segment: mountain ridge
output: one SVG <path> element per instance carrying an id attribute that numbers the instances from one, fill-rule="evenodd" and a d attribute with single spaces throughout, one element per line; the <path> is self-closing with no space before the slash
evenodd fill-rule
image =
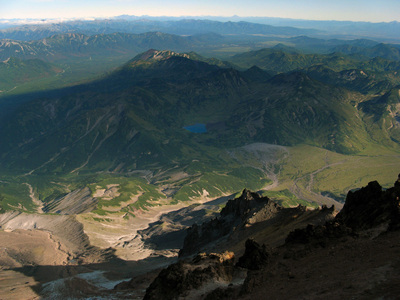
<path id="1" fill-rule="evenodd" d="M 349 192 L 343 209 L 335 216 L 333 206 L 330 210 L 331 214 L 328 220 L 320 219 L 318 225 L 309 224 L 304 228 L 299 227 L 289 233 L 283 245 L 273 248 L 257 243 L 254 238 L 248 237 L 237 263 L 234 266 L 235 252 L 223 252 L 229 244 L 232 250 L 232 245 L 240 240 L 231 236 L 224 245 L 213 244 L 215 253 L 199 253 L 191 260 L 182 260 L 162 270 L 146 290 L 145 299 L 163 299 L 167 289 L 179 283 L 175 297 L 191 295 L 197 299 L 251 299 L 267 292 L 275 297 L 294 299 L 300 295 L 311 298 L 315 293 L 315 288 L 300 287 L 296 282 L 301 281 L 303 286 L 308 279 L 297 278 L 306 271 L 309 278 L 318 274 L 320 285 L 324 285 L 324 296 L 342 294 L 342 295 L 383 294 L 392 297 L 396 294 L 395 282 L 399 274 L 395 269 L 398 262 L 393 251 L 388 251 L 384 259 L 369 259 L 376 248 L 383 249 L 390 244 L 395 248 L 399 248 L 399 243 L 393 244 L 399 233 L 400 216 L 399 203 L 400 183 L 396 181 L 394 187 L 384 191 L 375 180 L 356 192 Z M 334 276 L 329 276 L 336 270 L 324 265 L 332 258 L 324 257 L 327 248 L 335 257 L 336 263 L 346 270 L 345 264 L 350 264 L 351 268 L 374 270 L 389 262 L 391 272 L 386 272 L 384 288 L 378 284 L 369 288 L 364 286 L 363 281 L 373 281 L 375 275 L 366 276 L 361 279 L 353 278 L 353 288 L 349 290 L 334 288 L 338 279 Z M 243 203 L 257 202 L 260 198 L 258 194 L 244 190 L 241 197 L 230 201 L 229 211 L 239 218 L 246 219 L 246 215 L 249 211 L 243 208 Z M 208 273 L 203 268 L 201 280 L 194 270 L 198 260 L 214 257 L 220 262 L 217 266 L 208 264 Z M 357 260 L 357 264 L 349 263 L 348 254 L 344 249 L 351 249 L 352 255 L 366 255 Z M 196 228 L 195 224 L 188 232 L 187 239 L 191 238 L 191 243 L 198 241 L 202 237 L 192 233 Z M 208 284 L 211 280 L 220 282 L 219 287 Z M 200 226 L 206 228 L 217 220 L 213 220 Z M 286 216 L 281 225 L 287 224 L 290 217 Z M 209 234 L 210 242 L 219 238 Z M 202 286 L 202 296 L 195 293 Z M 179 266 L 181 276 L 174 275 Z M 271 243 L 271 237 L 266 238 L 264 233 L 263 239 Z M 229 213 L 221 211 L 221 217 L 229 215 Z M 251 222 L 247 222 L 249 228 L 256 225 Z M 230 274 L 222 279 L 218 274 Z M 250 214 L 255 216 L 263 209 L 259 210 Z M 242 273 L 245 269 L 246 273 L 244 281 Z M 342 250 L 346 255 L 339 255 Z M 317 267 L 318 271 L 310 271 Z M 244 233 L 241 239 L 246 239 Z M 261 240 L 261 234 L 256 239 Z M 322 276 L 328 276 L 325 281 Z M 337 247 L 341 251 L 334 251 Z M 278 290 L 272 286 L 279 286 Z M 234 223 L 231 228 L 235 230 Z M 326 206 L 321 211 L 327 210 Z M 125 288 L 130 289 L 129 284 Z M 215 229 L 219 227 L 211 226 Z"/>
<path id="2" fill-rule="evenodd" d="M 27 42 L 10 40 L 0 40 L 0 48 L 3 50 L 1 54 L 0 59 L 6 59 L 10 56 L 17 56 L 21 58 L 29 58 L 36 57 L 54 62 L 55 61 L 65 60 L 67 54 L 75 56 L 83 55 L 87 56 L 94 55 L 98 55 L 102 53 L 113 53 L 117 55 L 125 52 L 134 54 L 148 49 L 161 47 L 166 48 L 171 47 L 175 47 L 181 50 L 188 47 L 187 39 L 174 35 L 157 32 L 149 32 L 147 33 L 137 34 L 119 33 L 88 35 L 77 33 L 65 33 Z"/>

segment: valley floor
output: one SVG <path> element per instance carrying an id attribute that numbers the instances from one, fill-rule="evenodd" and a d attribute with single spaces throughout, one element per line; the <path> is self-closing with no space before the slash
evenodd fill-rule
<path id="1" fill-rule="evenodd" d="M 202 199 L 170 205 L 151 206 L 146 210 L 136 210 L 134 218 L 123 218 L 124 213 L 114 212 L 104 216 L 92 212 L 73 215 L 30 214 L 11 212 L 0 215 L 0 299 L 34 299 L 43 296 L 58 295 L 60 299 L 67 295 L 75 298 L 80 293 L 91 296 L 122 297 L 142 297 L 148 285 L 157 274 L 158 270 L 176 261 L 178 252 L 182 245 L 186 228 L 194 222 L 201 223 L 204 218 L 212 219 L 229 197 L 217 200 L 203 195 Z M 343 204 L 324 192 L 331 191 L 337 195 L 347 190 L 364 185 L 373 176 L 386 186 L 397 176 L 400 165 L 398 153 L 389 152 L 356 156 L 348 156 L 309 146 L 286 147 L 264 144 L 253 144 L 234 151 L 238 160 L 245 165 L 261 168 L 272 182 L 259 192 L 286 202 L 287 206 L 297 206 L 301 199 L 303 205 L 313 201 L 340 209 Z M 280 295 L 284 298 L 293 296 L 290 291 L 298 289 L 303 285 L 312 288 L 325 280 L 323 276 L 335 278 L 334 272 L 338 271 L 337 267 L 346 267 L 344 252 L 354 256 L 364 246 L 370 257 L 374 251 L 385 251 L 373 240 L 359 241 L 351 253 L 352 246 L 343 243 L 340 251 L 335 247 L 318 252 L 319 258 L 327 266 L 310 268 L 307 274 L 300 270 L 302 262 L 312 265 L 313 255 L 307 255 L 295 260 L 282 260 L 282 265 L 294 265 L 286 267 L 278 266 L 274 273 L 279 283 L 268 283 L 273 295 Z M 287 230 L 281 231 L 273 227 L 252 234 L 263 243 L 265 234 L 275 236 L 277 243 L 272 246 L 279 246 L 289 231 L 307 224 L 309 218 L 304 216 L 291 223 Z M 371 272 L 379 278 L 386 278 L 384 274 L 392 274 L 393 268 L 382 260 L 382 266 L 377 269 L 365 263 L 365 272 Z M 138 288 L 133 291 L 115 291 L 111 289 L 118 283 L 133 278 Z M 377 290 L 383 283 L 377 279 L 359 288 Z M 395 237 L 386 242 L 382 236 L 383 243 L 393 243 L 389 257 L 399 252 Z M 319 294 L 313 294 L 313 299 L 331 293 L 332 285 L 325 292 L 318 287 Z M 238 243 L 234 249 L 237 255 L 242 254 L 244 245 Z M 339 287 L 351 277 L 342 277 L 348 279 L 333 281 Z M 256 284 L 253 293 L 265 293 Z M 32 188 L 28 185 L 30 197 L 35 198 Z M 346 269 L 353 276 L 362 276 Z M 294 286 L 286 291 L 286 284 Z M 69 294 L 72 286 L 75 293 Z M 167 242 L 169 246 L 159 246 Z M 331 294 L 334 298 L 340 294 Z M 282 294 L 282 286 L 286 292 Z"/>

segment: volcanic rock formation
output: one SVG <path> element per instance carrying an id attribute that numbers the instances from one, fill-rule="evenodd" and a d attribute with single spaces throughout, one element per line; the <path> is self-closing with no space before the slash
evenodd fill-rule
<path id="1" fill-rule="evenodd" d="M 187 296 L 191 290 L 200 288 L 207 284 L 212 284 L 217 281 L 224 282 L 228 282 L 232 281 L 234 254 L 231 252 L 226 251 L 225 253 L 219 254 L 212 253 L 208 255 L 204 253 L 200 254 L 194 258 L 191 262 L 182 260 L 177 263 L 171 265 L 167 268 L 161 271 L 157 278 L 152 283 L 147 290 L 144 299 L 149 300 L 155 299 L 160 300 L 175 299 L 181 296 Z"/>
<path id="2" fill-rule="evenodd" d="M 228 235 L 234 231 L 247 226 L 273 217 L 282 209 L 279 205 L 272 201 L 267 197 L 262 197 L 258 194 L 245 189 L 240 197 L 233 200 L 229 200 L 224 208 L 220 211 L 220 216 L 199 226 L 200 225 L 195 224 L 188 229 L 186 237 L 184 241 L 184 245 L 179 254 L 180 257 L 195 253 L 204 246 L 221 238 Z"/>
<path id="3" fill-rule="evenodd" d="M 348 193 L 345 204 L 341 212 L 334 217 L 334 208 L 323 207 L 315 212 L 323 217 L 317 218 L 301 209 L 285 209 L 275 205 L 267 198 L 245 190 L 238 199 L 230 200 L 217 218 L 200 226 L 194 226 L 189 229 L 182 254 L 187 255 L 199 247 L 212 242 L 213 238 L 219 239 L 226 234 L 233 244 L 235 232 L 239 227 L 243 232 L 252 233 L 246 225 L 255 224 L 277 226 L 273 223 L 264 222 L 276 218 L 283 227 L 297 219 L 320 220 L 292 230 L 287 237 L 284 244 L 270 250 L 264 245 L 260 246 L 254 239 L 247 239 L 243 255 L 233 267 L 233 253 L 230 254 L 229 263 L 223 258 L 225 254 L 198 255 L 192 262 L 182 260 L 162 271 L 147 290 L 146 299 L 175 299 L 189 296 L 193 299 L 245 299 L 264 298 L 268 295 L 272 299 L 338 299 L 342 298 L 373 299 L 382 297 L 395 300 L 399 295 L 400 261 L 398 254 L 400 250 L 399 228 L 400 220 L 400 181 L 396 181 L 394 187 L 384 190 L 375 180 L 359 190 Z M 217 286 L 212 290 L 204 288 L 205 282 L 220 278 L 232 282 L 223 286 Z M 214 262 L 212 267 L 203 260 L 210 260 L 210 256 Z M 376 253 L 386 253 L 377 256 Z"/>

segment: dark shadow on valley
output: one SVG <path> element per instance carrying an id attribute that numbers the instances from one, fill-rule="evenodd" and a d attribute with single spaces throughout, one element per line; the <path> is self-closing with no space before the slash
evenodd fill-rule
<path id="1" fill-rule="evenodd" d="M 70 296 L 106 295 L 116 293 L 111 285 L 111 289 L 99 286 L 96 287 L 95 282 L 85 281 L 89 276 L 78 276 L 76 275 L 93 272 L 101 271 L 103 276 L 112 283 L 115 282 L 115 285 L 123 281 L 128 281 L 136 277 L 145 276 L 141 281 L 147 285 L 151 284 L 146 278 L 153 278 L 145 275 L 150 272 L 157 275 L 159 269 L 163 268 L 177 261 L 176 257 L 169 258 L 167 257 L 158 256 L 156 257 L 149 257 L 145 259 L 137 261 L 126 261 L 115 257 L 106 262 L 100 263 L 96 263 L 69 265 L 46 265 L 26 266 L 18 268 L 10 268 L 9 270 L 19 272 L 29 277 L 33 277 L 38 283 L 30 288 L 37 294 L 42 295 L 46 283 L 53 282 L 60 279 L 66 279 L 64 283 L 67 290 L 66 293 Z"/>
<path id="2" fill-rule="evenodd" d="M 138 231 L 141 236 L 146 248 L 149 248 L 157 250 L 181 249 L 183 246 L 183 242 L 187 233 L 187 229 L 194 224 L 200 225 L 218 216 L 219 214 L 220 206 L 225 204 L 229 200 L 234 198 L 235 194 L 232 194 L 227 196 L 221 197 L 203 204 L 193 204 L 178 210 L 164 214 L 158 221 L 149 224 L 149 225 L 146 229 Z"/>

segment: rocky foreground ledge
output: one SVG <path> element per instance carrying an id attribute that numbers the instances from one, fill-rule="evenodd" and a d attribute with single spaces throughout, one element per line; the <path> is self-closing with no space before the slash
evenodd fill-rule
<path id="1" fill-rule="evenodd" d="M 163 270 L 147 289 L 145 299 L 281 299 L 350 299 L 372 299 L 381 297 L 395 300 L 400 294 L 400 215 L 400 182 L 396 181 L 394 187 L 385 190 L 375 181 L 357 191 L 348 193 L 343 209 L 336 215 L 333 207 L 329 209 L 325 207 L 315 211 L 307 211 L 303 208 L 285 209 L 268 199 L 245 189 L 238 199 L 230 200 L 217 218 L 200 226 L 195 225 L 189 229 L 185 244 L 180 254 L 187 257 L 197 249 L 227 250 L 237 248 L 237 243 L 242 242 L 242 253 L 235 265 L 235 254 L 231 251 L 211 254 L 202 253 L 190 258 L 185 258 Z M 284 238 L 283 242 L 275 247 L 260 245 L 257 241 L 270 241 L 274 244 L 278 239 L 272 234 L 269 238 L 264 235 L 270 232 L 265 227 L 280 228 L 290 228 L 298 219 L 311 221 L 308 225 L 290 231 Z M 247 240 L 243 244 L 243 238 L 247 234 Z"/>

